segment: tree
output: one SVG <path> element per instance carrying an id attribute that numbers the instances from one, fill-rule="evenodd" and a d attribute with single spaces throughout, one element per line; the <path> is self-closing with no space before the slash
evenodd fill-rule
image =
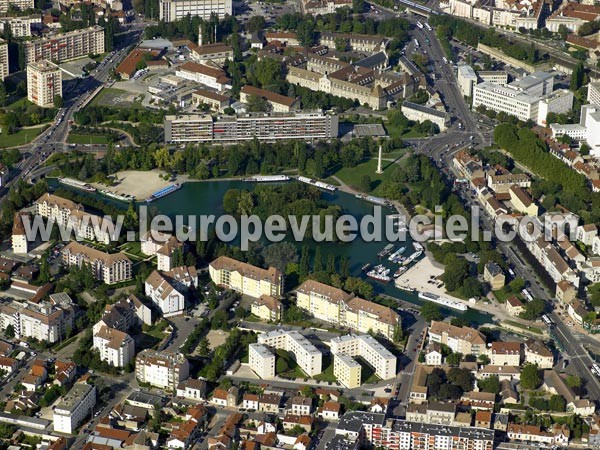
<path id="1" fill-rule="evenodd" d="M 533 300 L 524 304 L 524 311 L 520 315 L 521 318 L 529 320 L 536 320 L 540 318 L 543 313 L 545 309 L 545 304 L 543 300 L 534 298 Z"/>
<path id="2" fill-rule="evenodd" d="M 197 349 L 198 353 L 205 356 L 209 354 L 210 350 L 210 345 L 208 339 L 204 338 L 203 337 L 198 344 Z"/>
<path id="3" fill-rule="evenodd" d="M 491 393 L 498 394 L 500 393 L 502 388 L 501 383 L 497 375 L 495 375 L 482 379 L 478 381 L 478 385 L 479 389 L 485 392 Z"/>
<path id="4" fill-rule="evenodd" d="M 323 265 L 320 246 L 316 246 L 315 254 L 313 264 L 313 272 L 321 272 L 323 269 Z"/>
<path id="5" fill-rule="evenodd" d="M 352 5 L 353 3 L 353 11 L 355 14 L 359 14 L 363 12 L 365 4 L 364 5 L 364 0 L 353 0 Z"/>
<path id="6" fill-rule="evenodd" d="M 439 307 L 439 306 L 434 303 L 430 302 L 425 302 L 421 308 L 421 314 L 424 319 L 428 321 L 437 321 L 442 320 L 443 316 Z"/>
<path id="7" fill-rule="evenodd" d="M 548 409 L 552 411 L 561 412 L 567 411 L 566 410 L 566 402 L 565 398 L 560 395 L 552 395 L 548 401 Z"/>
<path id="8" fill-rule="evenodd" d="M 274 243 L 264 248 L 262 255 L 267 266 L 271 266 L 277 268 L 284 274 L 288 264 L 298 262 L 298 256 L 296 247 L 291 242 L 280 242 L 278 243 Z"/>
<path id="9" fill-rule="evenodd" d="M 4 332 L 6 338 L 11 339 L 15 337 L 15 330 L 13 325 L 11 324 L 9 324 L 6 328 Z"/>
<path id="10" fill-rule="evenodd" d="M 451 353 L 451 354 L 447 356 L 446 361 L 449 365 L 453 366 L 457 366 L 461 361 L 463 357 L 464 356 L 460 353 Z"/>
<path id="11" fill-rule="evenodd" d="M 455 368 L 451 368 L 448 372 L 447 377 L 448 381 L 456 385 L 461 388 L 463 392 L 470 391 L 473 389 L 475 379 L 473 375 L 470 370 L 466 369 Z"/>
<path id="12" fill-rule="evenodd" d="M 253 112 L 267 112 L 269 108 L 269 104 L 265 98 L 261 96 L 252 94 L 253 95 L 249 95 L 247 101 L 248 111 Z"/>
<path id="13" fill-rule="evenodd" d="M 246 29 L 251 33 L 256 33 L 261 31 L 266 28 L 265 27 L 265 18 L 262 16 L 252 16 L 248 21 L 246 25 Z"/>
<path id="14" fill-rule="evenodd" d="M 581 387 L 581 379 L 579 376 L 575 375 L 568 375 L 566 379 L 566 384 L 570 387 L 574 389 L 577 389 Z"/>
<path id="15" fill-rule="evenodd" d="M 482 354 L 478 356 L 478 358 L 479 362 L 484 365 L 489 365 L 491 361 L 490 362 L 490 358 L 487 355 L 483 354 Z"/>
<path id="16" fill-rule="evenodd" d="M 312 16 L 307 16 L 299 23 L 296 31 L 298 40 L 302 46 L 310 47 L 314 44 L 315 34 L 315 23 L 312 18 Z"/>
<path id="17" fill-rule="evenodd" d="M 542 379 L 540 375 L 538 366 L 535 364 L 527 364 L 523 369 L 521 375 L 520 383 L 523 388 L 528 389 L 537 389 L 542 383 Z"/>
<path id="18" fill-rule="evenodd" d="M 276 373 L 279 374 L 286 372 L 290 369 L 289 368 L 287 361 L 282 357 L 278 356 L 277 358 L 276 365 Z"/>
<path id="19" fill-rule="evenodd" d="M 584 77 L 584 67 L 581 61 L 573 70 L 571 77 L 570 89 L 575 92 L 583 85 Z"/>
<path id="20" fill-rule="evenodd" d="M 366 174 L 361 177 L 358 188 L 362 191 L 367 193 L 371 191 L 371 187 L 372 181 L 370 176 Z"/>

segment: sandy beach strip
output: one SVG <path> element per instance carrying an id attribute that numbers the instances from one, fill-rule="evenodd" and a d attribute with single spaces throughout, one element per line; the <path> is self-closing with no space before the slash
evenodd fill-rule
<path id="1" fill-rule="evenodd" d="M 108 187 L 99 183 L 91 184 L 98 189 L 108 190 L 120 194 L 128 194 L 134 196 L 136 200 L 141 201 L 145 199 L 155 192 L 174 183 L 172 180 L 166 180 L 160 177 L 167 172 L 155 169 L 150 171 L 124 171 L 116 173 L 115 177 L 116 185 Z M 175 182 L 181 183 L 187 181 L 188 177 L 185 175 L 179 175 Z"/>

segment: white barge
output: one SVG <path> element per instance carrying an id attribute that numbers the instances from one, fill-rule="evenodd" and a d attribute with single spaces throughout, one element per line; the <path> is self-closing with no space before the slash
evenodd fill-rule
<path id="1" fill-rule="evenodd" d="M 95 192 L 96 188 L 93 187 L 89 184 L 75 179 L 69 178 L 65 178 L 61 177 L 57 179 L 61 184 L 65 184 L 65 185 L 73 187 L 89 192 Z"/>
<path id="2" fill-rule="evenodd" d="M 320 188 L 326 190 L 330 192 L 335 192 L 337 189 L 337 187 L 333 185 L 312 179 L 302 176 L 298 176 L 297 179 L 301 182 Z"/>
<path id="3" fill-rule="evenodd" d="M 280 182 L 289 181 L 290 177 L 286 175 L 265 175 L 263 176 L 254 176 L 248 177 L 243 179 L 244 182 Z"/>
<path id="4" fill-rule="evenodd" d="M 447 307 L 461 311 L 468 311 L 468 306 L 462 302 L 454 300 L 428 292 L 419 292 L 418 297 L 423 300 L 429 301 Z"/>

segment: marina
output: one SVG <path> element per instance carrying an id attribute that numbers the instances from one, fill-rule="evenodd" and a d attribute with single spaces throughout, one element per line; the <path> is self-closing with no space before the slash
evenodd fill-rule
<path id="1" fill-rule="evenodd" d="M 181 184 L 177 183 L 174 184 L 166 187 L 154 193 L 145 200 L 148 203 L 157 200 L 170 194 L 180 189 L 181 189 Z"/>
<path id="2" fill-rule="evenodd" d="M 57 179 L 62 184 L 69 186 L 89 192 L 96 192 L 96 188 L 95 188 L 89 184 L 81 181 L 70 178 L 61 178 L 63 177 Z"/>
<path id="3" fill-rule="evenodd" d="M 318 188 L 326 190 L 330 192 L 334 192 L 337 191 L 337 187 L 333 185 L 329 184 L 302 176 L 298 176 L 297 179 L 301 182 L 314 186 Z"/>

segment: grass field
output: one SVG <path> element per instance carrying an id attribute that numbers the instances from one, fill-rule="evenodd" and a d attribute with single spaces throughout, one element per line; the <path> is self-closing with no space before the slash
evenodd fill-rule
<path id="1" fill-rule="evenodd" d="M 129 98 L 139 96 L 124 90 L 115 88 L 104 88 L 98 93 L 90 103 L 90 105 L 95 106 L 125 107 L 141 108 L 141 104 L 138 102 L 130 101 Z"/>
<path id="2" fill-rule="evenodd" d="M 371 186 L 373 195 L 377 195 L 380 189 L 382 182 L 388 180 L 397 166 L 396 164 L 390 161 L 383 161 L 383 174 L 376 174 L 377 164 L 377 159 L 372 159 L 353 167 L 344 167 L 334 174 L 350 187 L 355 187 L 360 184 L 360 181 L 364 175 L 368 175 L 372 181 Z"/>
<path id="3" fill-rule="evenodd" d="M 317 380 L 329 382 L 337 382 L 337 378 L 334 375 L 333 370 L 334 364 L 333 366 L 333 361 L 331 356 L 324 356 L 322 362 L 322 367 L 325 367 L 320 374 L 313 376 L 314 379 Z"/>
<path id="4" fill-rule="evenodd" d="M 81 144 L 108 144 L 110 141 L 107 136 L 99 135 L 86 135 L 82 134 L 70 133 L 68 136 L 67 141 L 68 143 Z"/>
<path id="5" fill-rule="evenodd" d="M 18 132 L 8 135 L 0 134 L 0 147 L 3 148 L 15 147 L 17 146 L 24 145 L 30 142 L 34 139 L 46 129 L 49 125 L 42 125 L 35 128 L 30 128 L 19 130 Z"/>
<path id="6" fill-rule="evenodd" d="M 519 300 L 523 301 L 523 297 L 520 293 L 516 293 L 508 292 L 507 291 L 504 286 L 504 288 L 494 291 L 493 292 L 494 295 L 500 303 L 504 303 L 508 300 L 507 299 L 513 296 L 516 296 Z"/>
<path id="7" fill-rule="evenodd" d="M 509 320 L 505 320 L 504 323 L 517 328 L 520 328 L 527 331 L 538 334 L 542 334 L 542 330 L 539 328 L 532 326 L 525 325 L 515 321 Z"/>

